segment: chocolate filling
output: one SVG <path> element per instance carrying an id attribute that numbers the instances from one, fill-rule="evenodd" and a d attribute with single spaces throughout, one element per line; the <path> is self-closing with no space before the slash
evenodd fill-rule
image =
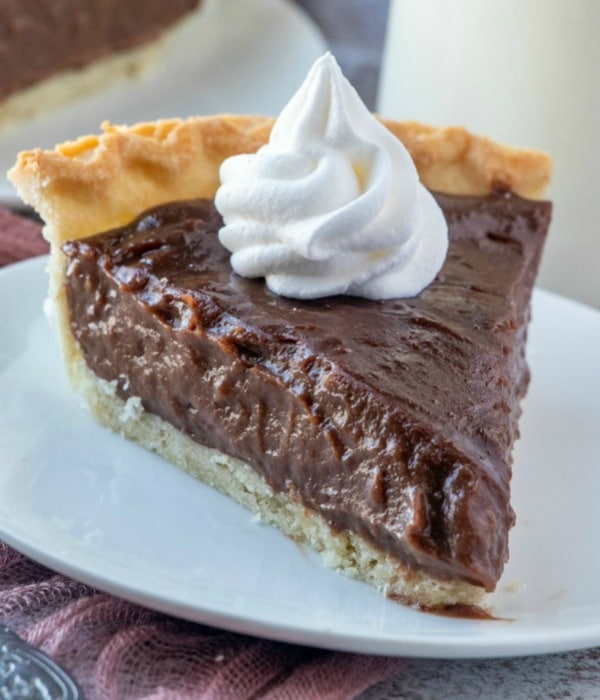
<path id="1" fill-rule="evenodd" d="M 116 380 L 121 397 L 140 396 L 144 406 L 199 442 L 245 460 L 276 490 L 320 513 L 337 532 L 348 528 L 407 565 L 442 579 L 457 578 L 493 590 L 507 557 L 508 531 L 515 519 L 509 503 L 512 445 L 518 433 L 519 402 L 526 390 L 528 375 L 524 354 L 530 294 L 551 212 L 550 204 L 498 193 L 485 199 L 436 195 L 450 226 L 450 246 L 447 260 L 435 281 L 416 298 L 377 302 L 342 296 L 303 302 L 270 294 L 262 280 L 243 279 L 231 271 L 228 254 L 216 237 L 222 220 L 211 202 L 202 200 L 167 204 L 148 211 L 127 227 L 64 245 L 69 261 L 67 283 L 72 329 L 90 368 L 105 380 Z"/>
<path id="2" fill-rule="evenodd" d="M 19 0 L 8 4 L 8 9 L 3 9 L 0 25 L 0 100 L 10 94 L 63 70 L 81 67 L 100 57 L 131 48 L 156 36 L 178 18 L 199 4 L 199 0 L 144 0 L 144 2 L 120 0 Z"/>

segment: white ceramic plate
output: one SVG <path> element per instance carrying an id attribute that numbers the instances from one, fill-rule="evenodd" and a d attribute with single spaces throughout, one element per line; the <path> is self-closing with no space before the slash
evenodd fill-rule
<path id="1" fill-rule="evenodd" d="M 0 203 L 14 203 L 17 195 L 3 173 L 14 164 L 18 151 L 35 147 L 49 148 L 60 142 L 88 133 L 98 133 L 100 122 L 105 119 L 117 123 L 131 123 L 165 117 L 177 117 L 224 112 L 277 115 L 300 84 L 314 60 L 325 51 L 325 43 L 318 29 L 296 5 L 288 0 L 206 0 L 200 10 L 188 23 L 171 35 L 154 62 L 138 80 L 118 83 L 100 92 L 46 113 L 18 127 L 0 133 Z"/>
<path id="2" fill-rule="evenodd" d="M 67 386 L 53 337 L 41 310 L 46 284 L 43 257 L 3 269 L 0 277 L 0 538 L 51 567 L 110 592 L 184 618 L 248 633 L 289 641 L 360 652 L 437 657 L 481 657 L 539 653 L 600 645 L 600 559 L 598 555 L 600 482 L 600 313 L 540 290 L 536 292 L 530 342 L 533 381 L 523 410 L 522 434 L 515 457 L 514 504 L 519 520 L 512 534 L 510 562 L 493 600 L 494 615 L 507 620 L 461 620 L 420 613 L 383 599 L 375 590 L 322 567 L 318 558 L 273 529 L 254 522 L 245 510 L 146 451 L 100 428 L 83 412 Z"/>

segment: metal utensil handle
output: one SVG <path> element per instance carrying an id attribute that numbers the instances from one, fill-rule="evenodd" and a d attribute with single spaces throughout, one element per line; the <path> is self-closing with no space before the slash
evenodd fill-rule
<path id="1" fill-rule="evenodd" d="M 83 693 L 73 679 L 47 655 L 26 642 L 10 629 L 0 625 L 0 700 L 83 700 Z"/>

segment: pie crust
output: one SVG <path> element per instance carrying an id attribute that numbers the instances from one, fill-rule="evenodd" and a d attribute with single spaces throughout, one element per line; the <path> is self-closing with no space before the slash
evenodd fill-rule
<path id="1" fill-rule="evenodd" d="M 221 162 L 230 155 L 254 151 L 267 141 L 273 119 L 225 115 L 139 124 L 132 127 L 104 124 L 102 136 L 89 136 L 57 146 L 53 151 L 34 150 L 22 153 L 8 175 L 24 201 L 33 206 L 46 222 L 44 232 L 51 245 L 50 290 L 70 379 L 101 422 L 157 452 L 185 470 L 215 486 L 295 538 L 302 539 L 322 553 L 326 564 L 382 588 L 386 594 L 427 607 L 480 603 L 484 590 L 463 581 L 440 581 L 418 571 L 408 570 L 352 533 L 332 533 L 323 517 L 273 492 L 249 465 L 214 450 L 202 447 L 159 418 L 144 412 L 138 400 L 121 401 L 111 384 L 98 378 L 89 370 L 71 333 L 64 283 L 65 259 L 60 247 L 63 242 L 124 225 L 146 208 L 168 201 L 198 197 L 213 197 L 219 183 L 218 172 Z M 408 148 L 424 184 L 431 189 L 451 194 L 484 195 L 499 188 L 530 198 L 542 197 L 551 175 L 551 157 L 541 152 L 502 146 L 459 127 L 437 128 L 413 122 L 383 122 Z"/>

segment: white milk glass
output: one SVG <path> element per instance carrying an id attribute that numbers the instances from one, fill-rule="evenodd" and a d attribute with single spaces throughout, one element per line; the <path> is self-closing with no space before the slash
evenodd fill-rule
<path id="1" fill-rule="evenodd" d="M 414 119 L 439 125 L 458 124 L 502 142 L 547 150 L 554 157 L 554 174 L 549 196 L 555 203 L 553 222 L 538 280 L 540 285 L 600 308 L 600 0 L 396 0 L 392 0 L 380 85 L 378 111 L 389 118 Z"/>

